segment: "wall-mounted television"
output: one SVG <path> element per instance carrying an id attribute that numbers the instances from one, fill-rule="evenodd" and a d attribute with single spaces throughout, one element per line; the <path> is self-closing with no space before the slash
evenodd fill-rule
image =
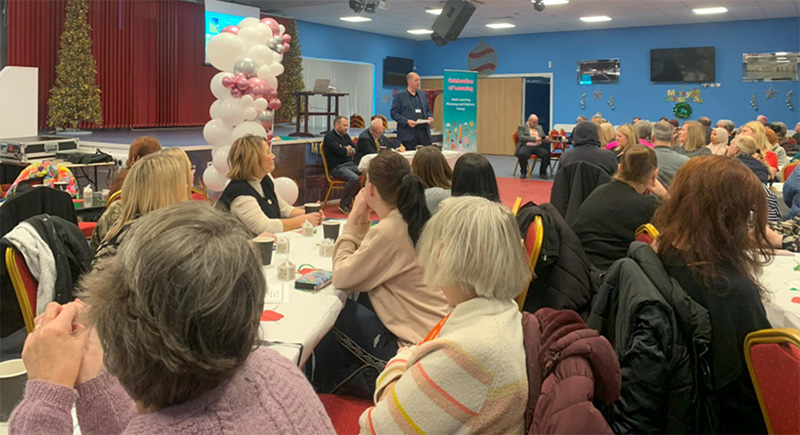
<path id="1" fill-rule="evenodd" d="M 748 82 L 771 81 L 800 81 L 800 75 L 797 74 L 800 69 L 800 52 L 776 52 L 772 53 L 743 53 L 743 81 Z"/>
<path id="2" fill-rule="evenodd" d="M 205 0 L 205 45 L 206 51 L 208 43 L 212 37 L 220 33 L 221 30 L 230 25 L 237 25 L 245 18 L 250 17 L 260 19 L 260 11 L 258 7 L 246 6 L 234 3 L 212 0 Z M 209 64 L 208 59 L 206 54 L 205 65 Z"/>
<path id="3" fill-rule="evenodd" d="M 407 85 L 406 76 L 408 73 L 413 71 L 414 65 L 413 59 L 400 58 L 394 57 L 385 57 L 383 64 L 383 86 L 385 87 L 402 86 L 403 87 Z"/>
<path id="4" fill-rule="evenodd" d="M 603 59 L 599 60 L 578 61 L 578 85 L 608 84 L 618 84 L 620 79 L 620 59 Z"/>
<path id="5" fill-rule="evenodd" d="M 715 82 L 715 47 L 691 47 L 689 48 L 651 49 L 650 56 L 651 82 L 658 83 L 697 82 Z"/>

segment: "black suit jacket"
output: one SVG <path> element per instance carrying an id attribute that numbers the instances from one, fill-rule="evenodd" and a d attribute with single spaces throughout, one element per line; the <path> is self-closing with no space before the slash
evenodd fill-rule
<path id="1" fill-rule="evenodd" d="M 397 136 L 400 141 L 409 141 L 413 139 L 415 135 L 415 128 L 408 125 L 407 120 L 426 119 L 433 116 L 426 93 L 421 90 L 417 90 L 418 99 L 413 98 L 407 89 L 403 89 L 394 97 L 391 112 L 391 118 L 397 122 Z M 422 111 L 422 114 L 417 114 L 414 109 L 419 107 Z M 430 135 L 430 125 L 425 125 L 426 132 Z"/>
<path id="2" fill-rule="evenodd" d="M 356 147 L 356 153 L 354 159 L 355 163 L 358 165 L 361 159 L 364 155 L 377 153 L 380 151 L 376 145 L 375 140 L 372 135 L 369 128 L 366 128 L 358 137 Z M 381 148 L 391 149 L 395 147 L 391 140 L 382 134 L 378 139 Z"/>

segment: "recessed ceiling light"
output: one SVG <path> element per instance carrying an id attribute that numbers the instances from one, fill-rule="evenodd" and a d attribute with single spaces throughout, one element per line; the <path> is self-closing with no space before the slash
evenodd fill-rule
<path id="1" fill-rule="evenodd" d="M 427 13 L 434 15 L 439 15 L 442 13 L 442 9 L 427 9 L 426 12 Z"/>
<path id="2" fill-rule="evenodd" d="M 609 21 L 613 20 L 610 17 L 606 16 L 589 16 L 587 17 L 580 17 L 581 22 L 582 21 L 591 23 L 596 22 L 602 22 Z"/>
<path id="3" fill-rule="evenodd" d="M 693 9 L 694 13 L 699 15 L 714 14 L 727 13 L 728 9 L 724 7 L 711 7 L 709 8 L 701 8 Z"/>
<path id="4" fill-rule="evenodd" d="M 340 20 L 348 22 L 367 22 L 372 20 L 371 18 L 360 16 L 350 16 L 346 17 L 340 17 Z"/>
<path id="5" fill-rule="evenodd" d="M 570 3 L 569 2 L 569 0 L 543 0 L 543 3 L 548 6 L 566 4 Z M 531 0 L 532 3 L 536 0 Z"/>
<path id="6" fill-rule="evenodd" d="M 418 35 L 432 34 L 433 32 L 432 30 L 426 29 L 410 29 L 412 30 L 407 30 L 407 33 Z"/>
<path id="7" fill-rule="evenodd" d="M 489 23 L 491 24 L 486 24 L 486 27 L 494 29 L 505 29 L 517 27 L 513 24 L 509 23 Z"/>

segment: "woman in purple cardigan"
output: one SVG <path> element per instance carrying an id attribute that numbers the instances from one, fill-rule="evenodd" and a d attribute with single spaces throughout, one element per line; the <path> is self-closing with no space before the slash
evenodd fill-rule
<path id="1" fill-rule="evenodd" d="M 233 217 L 202 202 L 189 201 L 162 208 L 136 220 L 114 259 L 106 260 L 80 282 L 83 300 L 61 306 L 52 302 L 35 321 L 35 329 L 28 337 L 22 354 L 29 376 L 24 400 L 17 406 L 9 422 L 9 433 L 72 434 L 71 408 L 75 405 L 82 434 L 136 433 L 141 434 L 269 433 L 328 434 L 335 433 L 320 401 L 297 367 L 274 351 L 258 346 L 258 334 L 266 285 L 258 260 L 248 243 L 249 234 Z"/>

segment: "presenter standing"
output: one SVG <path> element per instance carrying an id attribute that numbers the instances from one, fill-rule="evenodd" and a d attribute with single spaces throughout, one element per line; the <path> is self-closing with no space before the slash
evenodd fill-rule
<path id="1" fill-rule="evenodd" d="M 420 78 L 418 74 L 411 72 L 406 75 L 408 87 L 405 92 L 400 92 L 394 97 L 391 112 L 391 118 L 397 122 L 397 136 L 406 150 L 414 150 L 419 145 L 432 145 L 430 126 L 433 121 L 431 109 L 425 92 L 419 90 L 420 84 Z"/>

